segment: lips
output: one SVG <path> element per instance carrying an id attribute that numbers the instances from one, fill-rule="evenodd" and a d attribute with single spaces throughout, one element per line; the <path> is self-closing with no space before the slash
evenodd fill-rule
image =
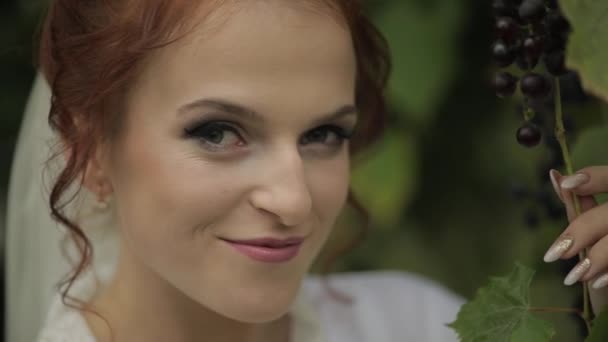
<path id="1" fill-rule="evenodd" d="M 291 246 L 301 244 L 304 238 L 296 237 L 292 237 L 285 239 L 267 238 L 263 238 L 244 240 L 240 240 L 222 239 L 228 242 L 244 245 L 256 246 L 274 248 L 279 248 Z"/>
<path id="2" fill-rule="evenodd" d="M 240 240 L 235 240 L 221 239 L 232 247 L 241 254 L 245 255 L 254 260 L 269 263 L 279 263 L 286 262 L 294 258 L 299 252 L 303 239 L 301 238 L 291 238 L 282 240 L 273 238 L 261 238 L 263 239 Z"/>

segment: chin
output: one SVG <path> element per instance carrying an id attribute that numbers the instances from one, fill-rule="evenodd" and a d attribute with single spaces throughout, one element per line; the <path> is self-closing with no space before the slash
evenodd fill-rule
<path id="1" fill-rule="evenodd" d="M 226 304 L 219 308 L 219 312 L 223 315 L 234 320 L 246 323 L 256 324 L 272 322 L 280 318 L 289 312 L 297 293 L 293 291 L 286 291 L 281 294 L 274 293 L 249 295 L 245 294 Z"/>
<path id="2" fill-rule="evenodd" d="M 290 306 L 287 306 L 280 309 L 282 310 L 250 310 L 250 311 L 242 313 L 237 317 L 232 318 L 243 323 L 254 324 L 260 324 L 267 323 L 275 321 L 279 319 L 289 312 Z"/>

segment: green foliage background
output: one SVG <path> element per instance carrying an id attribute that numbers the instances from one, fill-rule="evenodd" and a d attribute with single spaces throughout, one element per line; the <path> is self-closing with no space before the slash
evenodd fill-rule
<path id="1" fill-rule="evenodd" d="M 337 264 L 336 270 L 400 269 L 435 279 L 462 296 L 471 297 L 476 289 L 487 282 L 487 276 L 506 273 L 516 259 L 538 271 L 531 293 L 532 304 L 539 306 L 571 306 L 580 292 L 579 288 L 564 288 L 559 265 L 543 265 L 542 255 L 566 224 L 566 220 L 554 221 L 543 219 L 539 228 L 532 230 L 524 225 L 523 214 L 533 203 L 525 201 L 515 201 L 509 194 L 509 184 L 519 182 L 540 190 L 541 178 L 539 167 L 547 148 L 525 149 L 516 144 L 515 133 L 522 120 L 515 112 L 516 99 L 507 101 L 496 99 L 488 84 L 494 70 L 488 55 L 493 33 L 489 1 L 466 0 L 375 0 L 367 2 L 369 11 L 388 39 L 393 52 L 394 72 L 390 84 L 391 116 L 387 136 L 358 163 L 353 175 L 354 189 L 374 218 L 373 228 L 364 243 Z M 32 58 L 33 38 L 43 12 L 43 0 L 3 0 L 0 4 L 0 162 L 0 201 L 4 202 L 13 150 L 23 109 L 35 71 Z M 565 108 L 575 119 L 579 135 L 574 150 L 575 166 L 608 163 L 608 156 L 604 148 L 608 132 L 603 124 L 608 112 L 599 101 L 590 101 L 581 106 Z M 559 315 L 547 315 L 557 324 L 559 341 L 577 341 L 580 326 L 575 318 Z M 347 213 L 329 246 L 340 242 L 356 230 L 358 217 Z M 544 190 L 550 190 L 550 185 L 544 181 Z"/>

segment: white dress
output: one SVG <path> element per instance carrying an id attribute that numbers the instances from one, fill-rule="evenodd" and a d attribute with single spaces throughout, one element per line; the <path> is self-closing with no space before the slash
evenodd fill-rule
<path id="1" fill-rule="evenodd" d="M 457 311 L 462 303 L 461 299 L 433 282 L 403 272 L 391 271 L 377 271 L 334 274 L 330 276 L 332 287 L 346 293 L 355 299 L 352 305 L 342 303 L 331 298 L 316 275 L 306 278 L 290 311 L 292 317 L 291 342 L 445 342 L 458 341 L 455 333 L 444 325 L 455 319 Z M 38 337 L 38 342 L 96 342 L 81 314 L 63 305 L 58 296 L 54 300 L 44 326 Z M 91 296 L 94 288 L 94 278 L 87 274 L 73 288 L 73 295 L 85 300 Z"/>

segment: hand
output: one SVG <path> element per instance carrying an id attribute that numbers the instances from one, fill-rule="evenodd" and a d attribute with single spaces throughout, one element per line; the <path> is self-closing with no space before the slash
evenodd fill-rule
<path id="1" fill-rule="evenodd" d="M 568 218 L 569 225 L 545 254 L 544 260 L 548 262 L 575 257 L 586 248 L 588 249 L 587 257 L 579 262 L 566 277 L 564 281 L 564 285 L 571 285 L 579 281 L 588 282 L 593 311 L 597 314 L 608 304 L 608 203 L 598 205 L 593 196 L 600 193 L 608 192 L 608 166 L 593 166 L 582 169 L 570 176 L 563 176 L 555 170 L 551 170 L 550 175 L 556 193 L 565 206 Z M 579 196 L 581 215 L 577 217 L 573 200 L 574 195 Z"/>

